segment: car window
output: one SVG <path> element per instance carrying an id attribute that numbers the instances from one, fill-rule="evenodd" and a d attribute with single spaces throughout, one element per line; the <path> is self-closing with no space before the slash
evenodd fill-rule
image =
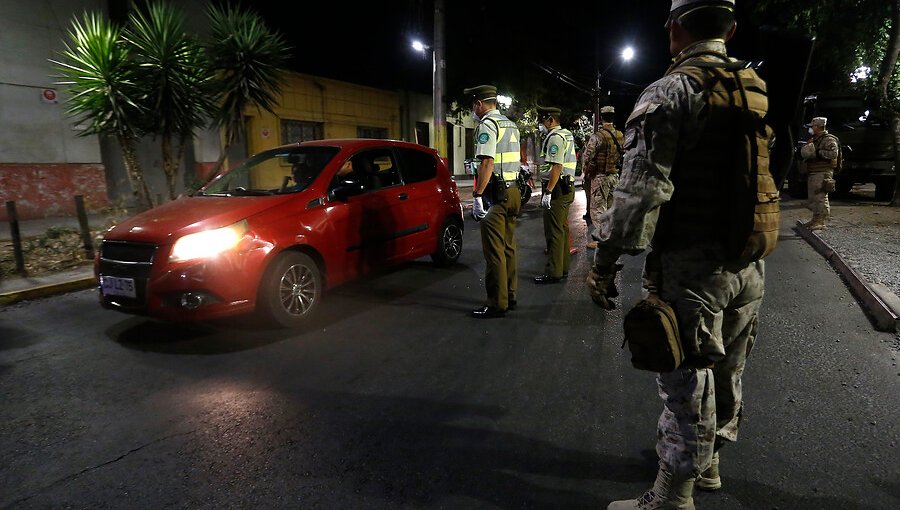
<path id="1" fill-rule="evenodd" d="M 265 195 L 301 192 L 310 185 L 340 150 L 336 147 L 316 147 L 302 147 L 280 148 L 263 152 L 252 157 L 241 165 L 221 175 L 201 190 L 200 195 L 227 196 Z"/>
<path id="2" fill-rule="evenodd" d="M 432 179 L 436 176 L 437 168 L 437 160 L 433 155 L 425 153 L 421 151 L 410 149 L 398 149 L 399 156 L 401 163 L 403 179 L 407 183 L 411 183 L 420 182 Z"/>
<path id="3" fill-rule="evenodd" d="M 386 148 L 363 151 L 354 155 L 342 165 L 336 176 L 336 181 L 345 178 L 351 178 L 364 184 L 368 192 L 402 184 L 400 177 L 391 149 Z"/>

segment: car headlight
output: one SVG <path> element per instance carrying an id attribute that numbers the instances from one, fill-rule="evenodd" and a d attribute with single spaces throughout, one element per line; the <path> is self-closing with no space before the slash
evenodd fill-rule
<path id="1" fill-rule="evenodd" d="M 222 228 L 189 234 L 177 240 L 170 256 L 170 261 L 176 262 L 215 257 L 220 254 L 235 247 L 240 241 L 249 228 L 245 219 L 231 225 Z"/>

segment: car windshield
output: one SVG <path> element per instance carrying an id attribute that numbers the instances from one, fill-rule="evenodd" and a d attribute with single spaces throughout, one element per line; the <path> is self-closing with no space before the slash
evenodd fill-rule
<path id="1" fill-rule="evenodd" d="M 315 146 L 272 149 L 255 155 L 239 166 L 221 175 L 201 190 L 198 195 L 209 196 L 256 196 L 295 193 L 305 190 L 317 177 L 339 151 L 337 147 Z"/>

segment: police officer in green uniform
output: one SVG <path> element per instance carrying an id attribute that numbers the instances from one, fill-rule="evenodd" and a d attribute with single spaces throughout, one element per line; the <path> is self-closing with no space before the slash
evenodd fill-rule
<path id="1" fill-rule="evenodd" d="M 470 312 L 474 318 L 488 318 L 501 317 L 516 306 L 517 270 L 515 228 L 521 204 L 521 197 L 515 182 L 518 175 L 520 160 L 519 132 L 516 125 L 497 110 L 497 89 L 490 84 L 464 89 L 464 94 L 472 99 L 472 114 L 480 121 L 475 131 L 475 156 L 477 160 L 477 178 L 473 194 L 472 214 L 481 224 L 482 245 L 486 263 L 485 284 L 487 295 L 487 304 Z"/>
<path id="2" fill-rule="evenodd" d="M 535 284 L 546 284 L 557 283 L 568 274 L 570 262 L 568 216 L 569 208 L 574 199 L 574 179 L 577 161 L 573 134 L 568 130 L 560 127 L 559 119 L 561 112 L 559 108 L 538 106 L 539 129 L 546 135 L 542 145 L 540 175 L 542 182 L 543 193 L 541 205 L 544 209 L 544 231 L 548 255 L 545 273 L 534 278 Z"/>

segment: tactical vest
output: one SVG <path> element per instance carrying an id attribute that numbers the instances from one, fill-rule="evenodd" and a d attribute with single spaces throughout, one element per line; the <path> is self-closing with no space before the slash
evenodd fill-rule
<path id="1" fill-rule="evenodd" d="M 840 144 L 838 143 L 839 156 L 835 159 L 826 159 L 819 156 L 821 145 L 828 137 L 834 138 L 837 142 L 836 136 L 826 133 L 813 141 L 816 149 L 816 157 L 809 160 L 806 163 L 807 172 L 812 173 L 817 173 L 830 171 L 834 170 L 840 157 Z"/>
<path id="2" fill-rule="evenodd" d="M 521 157 L 520 151 L 519 132 L 516 124 L 494 109 L 493 111 L 487 113 L 482 120 L 482 124 L 491 122 L 497 130 L 497 140 L 494 158 L 494 164 L 493 173 L 500 176 L 506 181 L 515 181 L 518 175 Z"/>
<path id="3" fill-rule="evenodd" d="M 569 130 L 558 127 L 550 131 L 544 140 L 542 145 L 541 154 L 542 159 L 546 158 L 549 140 L 556 135 L 560 135 L 566 145 L 563 148 L 564 158 L 563 167 L 561 175 L 569 176 L 574 178 L 577 166 L 577 158 L 575 152 L 575 147 L 574 136 Z M 545 180 L 549 179 L 549 174 L 551 165 L 545 162 L 545 164 L 541 170 L 541 178 Z"/>
<path id="4" fill-rule="evenodd" d="M 618 130 L 605 128 L 600 125 L 598 135 L 604 138 L 606 149 L 603 160 L 598 166 L 603 172 L 603 174 L 608 175 L 616 174 L 620 171 L 623 157 L 623 151 L 622 146 L 624 141 L 622 133 Z"/>
<path id="5" fill-rule="evenodd" d="M 764 119 L 768 110 L 767 88 L 764 81 L 743 62 L 724 62 L 708 54 L 674 66 L 666 74 L 678 73 L 690 76 L 703 86 L 707 97 L 706 121 L 697 146 L 680 152 L 676 157 L 670 177 L 674 186 L 673 198 L 662 207 L 653 245 L 673 248 L 688 247 L 698 243 L 718 243 L 724 247 L 727 260 L 745 263 L 763 258 L 773 250 L 777 241 L 779 226 L 779 195 L 769 169 L 769 144 L 773 132 Z"/>

